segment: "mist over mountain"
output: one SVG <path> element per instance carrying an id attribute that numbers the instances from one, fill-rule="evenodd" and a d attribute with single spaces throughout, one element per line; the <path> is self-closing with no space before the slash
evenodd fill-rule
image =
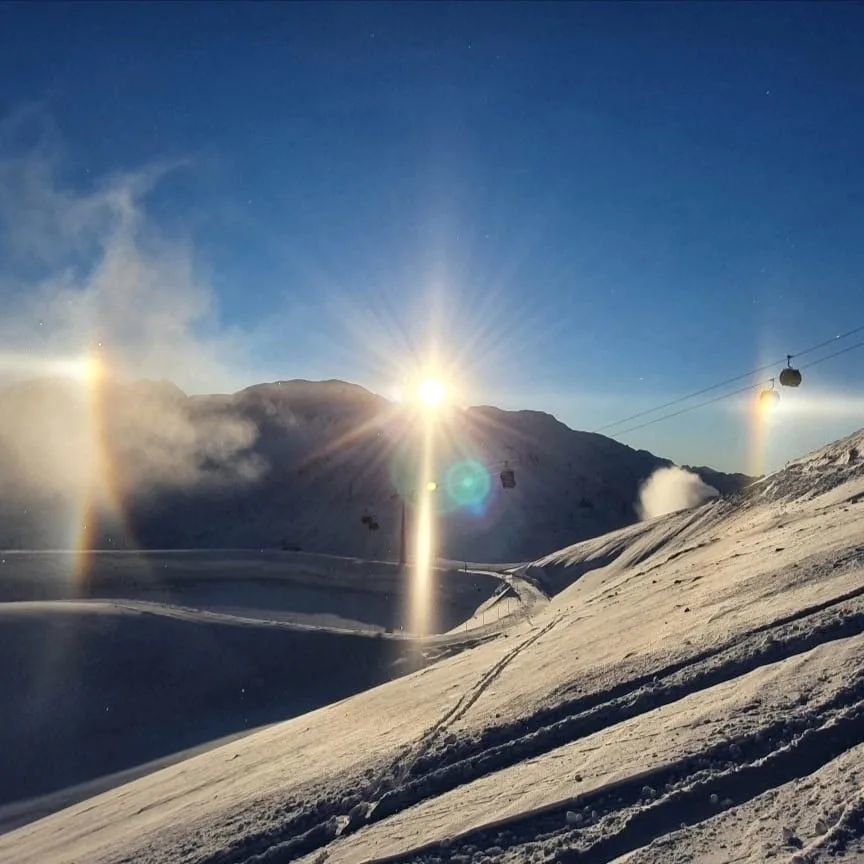
<path id="1" fill-rule="evenodd" d="M 78 382 L 50 379 L 14 385 L 0 392 L 0 545 L 5 548 L 73 548 L 76 544 L 96 548 L 284 548 L 394 560 L 399 557 L 403 502 L 410 537 L 421 421 L 417 414 L 355 385 L 339 381 L 283 381 L 253 386 L 230 395 L 187 395 L 168 381 L 104 382 L 90 390 Z M 546 413 L 481 406 L 454 410 L 440 420 L 436 435 L 438 554 L 456 559 L 509 561 L 522 560 L 638 521 L 639 489 L 655 470 L 673 463 L 598 434 L 574 431 Z M 751 478 L 696 467 L 693 471 L 722 494 L 745 486 Z M 505 467 L 515 471 L 515 488 L 504 489 L 498 475 Z"/>

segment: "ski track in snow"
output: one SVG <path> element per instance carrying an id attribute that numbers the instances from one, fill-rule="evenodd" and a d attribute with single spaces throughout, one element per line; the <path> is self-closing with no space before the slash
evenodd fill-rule
<path id="1" fill-rule="evenodd" d="M 407 755 L 393 773 L 395 774 L 394 783 L 402 783 L 411 774 L 416 765 L 431 749 L 433 744 L 446 730 L 448 726 L 463 716 L 507 666 L 524 650 L 528 648 L 555 626 L 561 620 L 559 615 L 553 620 L 524 639 L 492 666 L 481 678 L 476 685 L 464 693 L 457 702 L 429 731 Z"/>
<path id="2" fill-rule="evenodd" d="M 462 641 L 490 663 L 465 662 L 455 703 L 365 773 L 332 768 L 318 797 L 271 808 L 266 818 L 214 847 L 189 841 L 160 849 L 156 839 L 124 856 L 98 857 L 98 861 L 181 861 L 199 864 L 246 864 L 388 862 L 476 864 L 493 861 L 630 862 L 756 862 L 772 856 L 791 864 L 864 859 L 864 745 L 864 464 L 859 459 L 864 432 L 793 464 L 737 496 L 581 543 L 516 570 L 506 581 L 539 609 L 539 587 L 555 595 L 526 635 L 519 614 L 483 635 L 492 639 Z M 492 714 L 501 697 L 482 713 L 495 684 L 530 683 L 524 665 L 547 639 L 580 641 L 580 616 L 640 601 L 639 586 L 656 584 L 654 595 L 676 586 L 659 615 L 685 614 L 703 597 L 702 630 L 713 625 L 712 639 L 691 645 L 688 640 L 629 663 L 631 653 L 610 656 L 614 674 L 595 688 L 557 669 L 545 701 L 520 693 L 519 710 Z M 622 746 L 640 727 L 676 730 L 667 752 L 599 774 L 596 784 L 561 783 L 552 763 L 567 766 L 596 738 L 604 747 Z M 548 789 L 495 815 L 489 795 L 515 781 L 533 785 L 552 776 Z M 424 698 L 423 678 L 434 666 L 392 687 L 395 699 Z M 714 732 L 684 719 L 700 710 L 724 724 Z M 726 575 L 707 592 L 712 567 Z M 798 825 L 778 831 L 785 814 L 793 814 Z M 566 662 L 553 645 L 541 657 Z M 780 553 L 799 536 L 803 540 L 784 558 Z M 626 647 L 627 632 L 611 634 Z M 801 796 L 814 803 L 808 816 Z M 352 698 L 343 703 L 349 723 Z M 502 651 L 505 636 L 517 643 Z M 679 625 L 673 639 L 690 632 Z"/>
<path id="3" fill-rule="evenodd" d="M 634 680 L 599 696 L 575 701 L 489 733 L 481 743 L 452 744 L 444 755 L 430 756 L 433 737 L 478 698 L 492 680 L 528 644 L 527 639 L 491 669 L 476 687 L 469 691 L 408 759 L 413 769 L 405 773 L 403 761 L 393 773 L 399 785 L 384 794 L 365 819 L 350 820 L 343 826 L 333 820 L 343 814 L 331 813 L 309 831 L 245 859 L 241 855 L 227 860 L 244 860 L 249 864 L 289 861 L 325 846 L 336 836 L 398 813 L 420 802 L 517 763 L 543 755 L 573 741 L 763 666 L 808 652 L 822 644 L 864 632 L 864 587 L 810 609 L 761 627 L 712 653 L 655 673 L 650 682 Z M 578 802 L 567 801 L 549 812 L 527 821 L 514 840 L 514 846 L 563 823 L 565 811 Z M 667 783 L 663 776 L 641 776 L 618 794 L 623 802 L 629 795 L 638 801 L 642 786 Z M 476 851 L 486 841 L 492 848 L 501 848 L 496 839 L 502 824 L 470 836 L 464 841 Z M 858 703 L 852 724 L 846 723 L 838 734 L 864 741 L 863 704 Z M 603 858 L 599 848 L 574 861 L 606 862 L 630 850 L 614 845 L 615 855 Z M 382 861 L 425 861 L 430 856 L 420 853 L 375 859 Z M 674 798 L 669 805 L 673 813 L 682 811 L 686 803 Z M 864 699 L 864 678 L 849 692 Z M 638 821 L 628 832 L 643 837 L 644 825 Z M 558 622 L 557 617 L 534 636 L 533 642 Z M 449 843 L 448 855 L 459 855 L 455 844 Z M 598 803 L 588 800 L 580 804 L 596 809 Z M 745 742 L 732 742 L 731 746 L 743 747 Z M 682 771 L 678 765 L 668 775 Z M 647 821 L 655 822 L 655 810 Z"/>
<path id="4" fill-rule="evenodd" d="M 227 861 L 266 862 L 289 861 L 324 847 L 337 836 L 346 836 L 364 825 L 391 816 L 425 800 L 513 764 L 542 755 L 572 741 L 766 665 L 813 650 L 821 644 L 864 632 L 864 586 L 757 628 L 725 645 L 653 673 L 649 678 L 632 680 L 600 695 L 574 700 L 507 727 L 490 730 L 480 744 L 449 741 L 445 754 L 435 754 L 433 744 L 445 736 L 447 728 L 473 705 L 507 665 L 560 621 L 559 615 L 499 659 L 426 734 L 386 772 L 383 784 L 363 790 L 362 797 L 372 794 L 373 807 L 343 812 L 326 810 L 321 820 L 298 836 L 299 821 L 285 826 L 285 839 L 277 839 L 269 832 L 264 849 L 251 850 L 248 841 L 227 857 L 221 852 L 207 863 L 220 864 Z M 541 818 L 560 825 L 565 804 Z M 531 820 L 520 836 L 524 839 L 544 831 Z M 586 860 L 607 861 L 596 848 Z M 864 558 L 864 552 L 857 552 L 845 557 L 850 563 Z M 642 777 L 636 785 L 641 786 L 658 778 Z M 397 856 L 381 860 L 416 860 L 412 857 Z M 676 798 L 671 805 L 673 811 L 684 806 Z M 485 832 L 471 838 L 475 848 Z M 860 736 L 860 724 L 853 728 Z"/>
<path id="5" fill-rule="evenodd" d="M 542 812 L 485 827 L 446 845 L 451 858 L 470 847 L 470 855 L 495 848 L 495 855 L 503 853 L 501 830 L 506 831 L 505 846 L 517 847 L 534 842 L 539 837 L 557 850 L 556 859 L 562 862 L 586 862 L 606 864 L 667 833 L 709 819 L 727 807 L 738 806 L 775 787 L 814 772 L 864 739 L 864 700 L 845 705 L 851 694 L 843 694 L 841 705 L 823 725 L 793 734 L 800 725 L 816 722 L 813 718 L 796 721 L 783 720 L 748 737 L 733 740 L 701 754 L 700 760 L 738 763 L 726 771 L 713 771 L 703 778 L 696 760 L 687 760 L 650 772 L 641 773 L 617 785 L 600 790 L 598 794 L 574 797 Z M 374 859 L 377 863 L 401 861 L 432 861 L 435 848 Z M 567 829 L 566 813 L 590 809 L 590 815 L 580 820 L 581 824 L 595 822 L 597 830 Z M 680 785 L 655 802 L 649 801 L 652 791 L 675 785 Z M 860 681 L 854 695 L 864 695 Z M 624 823 L 613 824 L 623 813 Z"/>
<path id="6" fill-rule="evenodd" d="M 399 810 L 405 806 L 401 791 L 418 764 L 431 749 L 435 741 L 445 734 L 448 726 L 465 714 L 506 667 L 521 653 L 549 632 L 559 621 L 561 616 L 556 616 L 543 627 L 539 627 L 523 639 L 484 673 L 476 684 L 465 692 L 451 708 L 414 744 L 398 757 L 381 779 L 370 784 L 362 791 L 362 795 L 378 802 L 373 809 L 355 810 L 356 804 L 347 812 L 328 812 L 326 818 L 305 831 L 300 837 L 295 836 L 301 820 L 292 820 L 283 830 L 285 839 L 269 830 L 265 841 L 246 842 L 228 855 L 223 850 L 212 858 L 203 860 L 208 864 L 220 864 L 237 860 L 236 856 L 248 854 L 250 845 L 255 851 L 245 860 L 249 862 L 287 861 L 313 850 L 334 837 L 334 832 L 347 833 L 363 824 L 373 813 L 376 820 Z"/>

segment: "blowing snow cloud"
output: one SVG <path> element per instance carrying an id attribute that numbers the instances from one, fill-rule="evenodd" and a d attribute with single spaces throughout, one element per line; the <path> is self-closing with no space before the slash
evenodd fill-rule
<path id="1" fill-rule="evenodd" d="M 641 486 L 638 507 L 639 516 L 643 519 L 650 519 L 680 510 L 695 507 L 718 495 L 718 490 L 703 481 L 698 475 L 678 467 L 673 466 L 656 470 Z"/>
<path id="2" fill-rule="evenodd" d="M 160 379 L 170 379 L 194 391 L 225 388 L 241 381 L 247 353 L 244 334 L 221 326 L 210 285 L 197 271 L 191 240 L 156 225 L 146 207 L 150 195 L 181 163 L 151 165 L 72 185 L 64 168 L 63 151 L 50 119 L 36 107 L 0 120 L 0 331 L 0 484 L 4 491 L 0 517 L 36 509 L 40 500 L 74 510 L 74 503 L 110 484 L 116 496 L 140 496 L 162 489 L 247 481 L 258 476 L 264 467 L 250 450 L 258 432 L 253 421 L 200 405 Z M 86 373 L 88 356 L 99 357 L 98 392 Z"/>

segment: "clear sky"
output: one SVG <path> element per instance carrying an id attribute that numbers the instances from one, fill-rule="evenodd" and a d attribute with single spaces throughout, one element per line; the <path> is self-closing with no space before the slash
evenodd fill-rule
<path id="1" fill-rule="evenodd" d="M 232 389 L 255 381 L 297 377 L 350 379 L 382 392 L 414 354 L 423 357 L 433 333 L 440 359 L 457 363 L 471 401 L 551 411 L 574 428 L 591 429 L 864 324 L 864 6 L 857 4 L 493 4 L 101 4 L 0 4 L 0 287 L 12 327 L 0 328 L 8 351 L 60 345 L 73 351 L 85 320 L 99 320 L 98 337 L 133 342 L 139 314 L 117 326 L 112 290 L 132 269 L 122 254 L 94 280 L 94 270 L 117 239 L 118 187 L 134 212 L 134 237 L 155 273 L 135 302 L 169 331 L 169 348 L 142 354 L 142 374 L 166 374 L 190 389 Z M 773 433 L 766 467 L 864 425 L 864 349 L 814 368 Z M 746 469 L 753 456 L 745 402 L 734 400 L 634 432 L 621 440 L 680 461 Z M 155 368 L 185 338 L 217 362 L 200 378 L 183 359 Z M 50 289 L 75 311 L 75 328 L 57 311 L 42 320 L 32 299 L 51 306 Z M 176 295 L 180 322 L 169 319 Z M 75 293 L 88 295 L 82 314 Z"/>

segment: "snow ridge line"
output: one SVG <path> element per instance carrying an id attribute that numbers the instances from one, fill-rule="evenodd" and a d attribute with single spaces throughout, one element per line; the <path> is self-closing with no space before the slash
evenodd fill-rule
<path id="1" fill-rule="evenodd" d="M 560 864 L 605 864 L 646 844 L 646 838 L 653 840 L 680 828 L 682 824 L 689 826 L 705 821 L 715 814 L 718 808 L 711 803 L 711 795 L 737 797 L 738 806 L 772 789 L 813 773 L 845 752 L 864 742 L 864 704 L 859 702 L 847 713 L 831 720 L 822 727 L 805 731 L 800 737 L 760 760 L 693 784 L 691 787 L 633 814 L 619 833 L 601 839 L 585 849 L 572 849 L 559 857 Z"/>
<path id="2" fill-rule="evenodd" d="M 197 608 L 191 606 L 153 601 L 105 598 L 81 599 L 75 598 L 56 602 L 83 604 L 105 604 L 139 614 L 214 625 L 253 627 L 263 627 L 303 632 L 319 633 L 324 632 L 332 634 L 371 639 L 385 639 L 391 641 L 409 641 L 413 638 L 409 635 L 382 632 L 371 628 L 351 628 L 320 624 L 312 624 L 290 620 L 258 618 Z"/>
<path id="3" fill-rule="evenodd" d="M 591 694 L 571 700 L 563 700 L 557 705 L 542 712 L 549 722 L 571 714 L 577 705 L 589 708 L 615 697 L 627 694 L 658 679 L 667 677 L 729 651 L 752 640 L 754 636 L 776 630 L 847 602 L 864 596 L 864 585 L 816 604 L 801 608 L 791 613 L 736 635 L 724 643 L 717 644 L 643 675 L 629 679 L 600 694 Z M 859 564 L 864 558 L 864 546 L 840 560 L 845 564 L 852 560 Z"/>
<path id="4" fill-rule="evenodd" d="M 628 560 L 628 566 L 635 567 L 655 555 L 661 550 L 673 543 L 686 540 L 688 533 L 712 512 L 716 502 L 713 501 L 694 509 L 681 520 L 681 513 L 670 514 L 665 518 L 671 523 L 676 517 L 682 522 L 672 531 L 668 531 L 664 533 L 646 548 L 637 550 L 632 558 Z M 622 555 L 629 551 L 630 543 L 621 551 Z"/>
<path id="5" fill-rule="evenodd" d="M 476 740 L 455 743 L 442 753 L 431 753 L 429 740 L 424 754 L 414 759 L 411 774 L 416 776 L 391 789 L 379 782 L 358 791 L 359 799 L 378 801 L 374 806 L 346 812 L 338 800 L 291 818 L 287 824 L 241 842 L 237 848 L 204 860 L 201 864 L 259 864 L 292 861 L 358 829 L 520 761 L 540 755 L 595 732 L 769 664 L 808 651 L 825 643 L 864 632 L 864 603 L 849 610 L 833 608 L 864 595 L 864 587 L 757 628 L 730 641 L 727 645 L 670 666 L 675 671 L 658 685 L 649 675 L 535 715 L 525 720 L 492 729 Z M 558 714 L 572 705 L 576 711 L 550 723 L 545 716 Z M 789 633 L 764 634 L 779 625 Z M 407 755 L 404 751 L 393 762 L 397 767 Z M 765 641 L 750 647 L 760 636 Z M 256 852 L 249 858 L 236 857 Z M 623 689 L 623 696 L 612 695 Z"/>
<path id="6" fill-rule="evenodd" d="M 372 859 L 366 864 L 422 864 L 429 857 L 460 855 L 469 859 L 479 850 L 495 850 L 495 855 L 538 842 L 562 864 L 606 864 L 661 837 L 745 803 L 771 789 L 811 774 L 842 754 L 864 742 L 864 679 L 858 679 L 856 685 L 823 705 L 819 714 L 785 719 L 718 744 L 702 752 L 598 788 L 515 816 L 491 822 L 441 842 L 428 843 L 399 854 Z M 850 812 L 845 833 L 864 824 L 864 805 L 860 813 Z M 712 762 L 731 763 L 731 767 L 719 771 L 703 770 L 699 766 Z M 568 826 L 567 811 L 579 814 L 579 827 Z M 669 792 L 656 800 L 652 797 L 665 787 Z M 571 846 L 584 837 L 588 845 Z"/>

